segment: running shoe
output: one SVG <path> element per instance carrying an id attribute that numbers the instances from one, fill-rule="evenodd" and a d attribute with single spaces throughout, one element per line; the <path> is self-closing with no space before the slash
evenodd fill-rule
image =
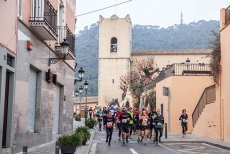
<path id="1" fill-rule="evenodd" d="M 140 142 L 140 139 L 138 138 L 137 142 Z"/>
<path id="2" fill-rule="evenodd" d="M 118 140 L 121 140 L 119 137 Z"/>
<path id="3" fill-rule="evenodd" d="M 125 146 L 125 142 L 124 143 L 123 141 L 122 146 Z"/>
<path id="4" fill-rule="evenodd" d="M 148 144 L 144 143 L 145 146 Z"/>
<path id="5" fill-rule="evenodd" d="M 132 139 L 131 135 L 130 137 L 129 135 L 129 139 Z"/>
<path id="6" fill-rule="evenodd" d="M 108 143 L 108 140 L 106 140 L 106 143 Z"/>
<path id="7" fill-rule="evenodd" d="M 109 144 L 108 142 L 108 146 L 111 146 L 110 142 Z"/>
<path id="8" fill-rule="evenodd" d="M 143 137 L 140 141 L 142 142 L 143 141 Z"/>
<path id="9" fill-rule="evenodd" d="M 126 142 L 128 145 L 129 141 L 128 138 L 126 138 Z"/>

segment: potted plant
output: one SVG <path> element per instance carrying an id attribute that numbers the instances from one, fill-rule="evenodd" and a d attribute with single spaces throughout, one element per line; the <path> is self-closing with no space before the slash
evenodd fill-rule
<path id="1" fill-rule="evenodd" d="M 75 114 L 74 117 L 76 121 L 80 121 L 81 119 L 81 115 L 79 114 Z"/>
<path id="2" fill-rule="evenodd" d="M 91 136 L 89 128 L 85 126 L 80 126 L 82 127 L 78 127 L 75 131 L 75 133 L 81 135 L 82 137 L 82 143 L 84 146 L 89 139 L 90 141 L 90 136 Z"/>
<path id="3" fill-rule="evenodd" d="M 85 121 L 85 125 L 90 128 L 92 128 L 96 125 L 97 121 L 95 119 L 91 118 L 90 118 Z"/>
<path id="4" fill-rule="evenodd" d="M 82 136 L 79 134 L 73 133 L 75 134 L 69 135 L 65 135 L 58 137 L 57 141 L 59 142 L 59 145 L 61 149 L 61 153 L 64 154 L 74 154 L 76 150 L 76 148 L 81 146 L 82 144 Z"/>

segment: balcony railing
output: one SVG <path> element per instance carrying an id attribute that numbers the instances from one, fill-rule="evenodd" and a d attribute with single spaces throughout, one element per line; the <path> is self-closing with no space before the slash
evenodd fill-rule
<path id="1" fill-rule="evenodd" d="M 167 68 L 166 68 L 160 72 L 159 71 L 159 75 L 154 79 L 153 79 L 147 83 L 144 87 L 144 91 L 146 91 L 152 89 L 156 87 L 156 83 L 159 82 L 164 79 L 171 76 L 204 76 L 208 75 L 208 76 L 212 75 L 212 72 L 210 67 L 209 64 L 188 64 L 190 65 L 182 64 L 173 64 L 171 65 L 167 65 Z"/>
<path id="2" fill-rule="evenodd" d="M 205 89 L 202 94 L 193 112 L 192 117 L 193 123 L 193 127 L 194 127 L 199 117 L 205 106 L 206 105 L 212 103 L 214 103 L 216 99 L 216 96 L 215 85 L 212 85 L 212 86 L 205 88 Z"/>
<path id="3" fill-rule="evenodd" d="M 57 23 L 57 12 L 48 0 L 32 0 L 32 16 L 29 21 L 30 22 L 30 26 L 35 27 L 39 27 L 46 26 L 50 29 L 48 30 L 52 30 L 53 33 L 55 33 L 55 37 L 57 37 L 56 29 Z M 36 29 L 38 34 L 43 33 L 45 33 L 40 29 Z M 50 38 L 43 34 L 41 34 L 43 38 L 44 35 L 44 39 L 48 38 Z"/>
<path id="4" fill-rule="evenodd" d="M 58 26 L 57 29 L 58 35 L 58 39 L 56 45 L 57 46 L 62 46 L 60 45 L 63 41 L 63 39 L 67 39 L 67 40 L 69 43 L 69 48 L 71 52 L 75 55 L 75 36 L 70 30 L 67 25 L 65 26 Z"/>

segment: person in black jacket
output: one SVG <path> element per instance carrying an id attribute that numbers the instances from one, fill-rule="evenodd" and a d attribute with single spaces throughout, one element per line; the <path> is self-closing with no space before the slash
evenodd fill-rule
<path id="1" fill-rule="evenodd" d="M 155 124 L 154 130 L 155 128 L 156 137 L 155 142 L 156 140 L 156 145 L 158 145 L 158 132 L 160 132 L 159 139 L 159 144 L 161 141 L 162 134 L 163 130 L 164 118 L 160 113 L 160 111 L 158 108 L 157 112 L 157 116 L 153 119 L 153 124 Z"/>
<path id="2" fill-rule="evenodd" d="M 150 125 L 150 131 L 149 135 L 150 133 L 149 138 L 151 139 L 153 131 L 151 130 L 154 130 L 154 143 L 156 138 L 155 136 L 156 134 L 154 128 L 155 126 L 152 121 L 153 121 L 153 120 L 157 114 L 156 109 L 156 108 L 155 106 L 151 112 L 150 112 L 148 116 L 149 116 L 151 122 Z"/>
<path id="3" fill-rule="evenodd" d="M 187 127 L 187 123 L 188 115 L 186 113 L 186 109 L 183 109 L 182 112 L 183 114 L 180 116 L 179 120 L 181 120 L 182 132 L 184 138 L 184 135 L 186 135 Z"/>
<path id="4" fill-rule="evenodd" d="M 92 114 L 93 112 L 92 107 L 90 107 L 89 112 L 90 118 L 92 118 Z"/>

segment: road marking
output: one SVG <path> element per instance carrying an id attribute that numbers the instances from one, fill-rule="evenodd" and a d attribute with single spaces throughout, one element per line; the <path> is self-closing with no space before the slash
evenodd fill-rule
<path id="1" fill-rule="evenodd" d="M 105 141 L 107 139 L 100 139 Z"/>
<path id="2" fill-rule="evenodd" d="M 184 151 L 184 152 L 192 150 L 203 149 L 207 147 L 195 147 L 197 148 L 186 149 L 180 150 L 176 150 L 179 151 Z"/>
<path id="3" fill-rule="evenodd" d="M 93 143 L 93 144 L 90 151 L 91 154 L 95 154 L 96 153 L 97 143 Z"/>
<path id="4" fill-rule="evenodd" d="M 160 146 L 168 150 L 174 152 L 172 153 L 180 154 L 181 154 L 181 153 L 174 150 L 165 146 L 161 144 L 159 144 Z"/>
<path id="5" fill-rule="evenodd" d="M 134 154 L 138 154 L 134 149 L 130 149 L 130 151 Z"/>
<path id="6" fill-rule="evenodd" d="M 201 143 L 204 145 L 217 149 L 221 150 L 221 152 L 230 152 L 227 150 L 223 149 L 219 147 L 216 147 L 205 143 Z"/>

